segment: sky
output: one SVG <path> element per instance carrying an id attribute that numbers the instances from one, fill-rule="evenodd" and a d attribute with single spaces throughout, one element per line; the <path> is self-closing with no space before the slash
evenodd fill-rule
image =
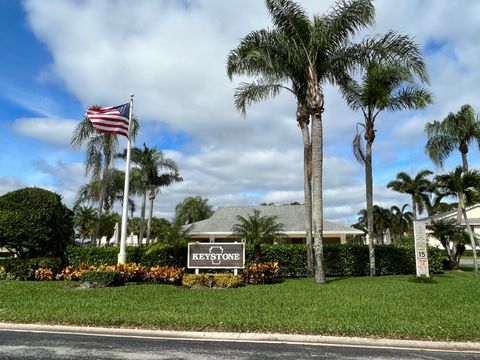
<path id="1" fill-rule="evenodd" d="M 226 57 L 250 31 L 272 26 L 263 0 L 102 0 L 0 0 L 0 147 L 0 195 L 27 186 L 42 187 L 60 194 L 67 205 L 72 206 L 79 187 L 88 181 L 83 165 L 84 153 L 69 146 L 73 129 L 82 119 L 86 108 L 92 104 L 111 106 L 128 102 L 130 93 L 135 93 L 134 111 L 142 124 L 134 145 L 155 147 L 177 162 L 183 182 L 162 189 L 155 203 L 154 216 L 172 218 L 176 204 L 187 196 L 201 196 L 215 207 L 226 205 L 258 205 L 263 202 L 281 204 L 303 201 L 303 149 L 301 133 L 295 122 L 295 99 L 286 93 L 268 101 L 251 106 L 244 118 L 235 110 L 233 99 L 235 87 L 246 78 L 227 79 Z M 377 136 L 374 145 L 374 203 L 387 207 L 409 203 L 409 197 L 389 190 L 386 186 L 401 170 L 413 175 L 427 168 L 440 173 L 451 170 L 461 163 L 459 153 L 452 154 L 443 169 L 437 169 L 423 152 L 426 140 L 423 130 L 425 123 L 445 118 L 449 112 L 457 112 L 464 103 L 480 111 L 480 3 L 476 0 L 406 0 L 402 1 L 376 0 L 376 24 L 360 34 L 353 41 L 392 30 L 412 36 L 420 46 L 427 64 L 434 103 L 424 110 L 381 114 L 376 122 Z M 362 121 L 362 115 L 349 110 L 337 89 L 327 84 L 325 88 L 324 137 L 324 218 L 348 225 L 356 222 L 357 213 L 365 207 L 364 169 L 353 157 L 351 143 L 355 133 L 355 124 Z M 303 0 L 299 2 L 310 15 L 328 12 L 334 1 Z M 477 147 L 473 145 L 469 155 L 470 167 L 479 168 L 480 160 Z M 126 147 L 126 140 L 120 139 L 120 148 Z M 137 217 L 141 202 L 137 199 Z"/>

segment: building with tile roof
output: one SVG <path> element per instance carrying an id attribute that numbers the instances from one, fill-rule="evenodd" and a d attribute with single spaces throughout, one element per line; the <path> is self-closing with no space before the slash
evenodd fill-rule
<path id="1" fill-rule="evenodd" d="M 233 241 L 230 237 L 232 233 L 232 226 L 238 222 L 237 216 L 246 217 L 253 214 L 253 210 L 259 210 L 261 216 L 276 216 L 278 222 L 284 224 L 285 233 L 292 243 L 300 243 L 305 242 L 305 222 L 304 205 L 280 205 L 276 206 L 220 206 L 209 219 L 203 220 L 192 224 L 191 238 L 198 241 L 208 241 L 212 242 Z M 329 221 L 324 221 L 324 243 L 345 243 L 356 235 L 363 235 L 363 232 L 357 229 L 333 222 Z"/>

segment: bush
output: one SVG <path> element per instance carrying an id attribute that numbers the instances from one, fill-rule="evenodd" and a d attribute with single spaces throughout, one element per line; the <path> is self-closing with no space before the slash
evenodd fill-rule
<path id="1" fill-rule="evenodd" d="M 243 284 L 243 278 L 241 275 L 225 274 L 185 274 L 182 281 L 182 285 L 189 288 L 196 287 L 223 288 L 237 288 Z"/>
<path id="2" fill-rule="evenodd" d="M 280 275 L 280 270 L 277 262 L 270 262 L 268 263 L 264 263 L 254 264 L 247 266 L 245 270 L 243 270 L 242 274 L 245 280 L 245 283 L 254 285 L 257 284 L 271 284 L 275 282 L 279 279 Z"/>
<path id="3" fill-rule="evenodd" d="M 301 244 L 281 244 L 271 245 L 261 244 L 261 262 L 278 262 L 280 268 L 280 272 L 279 276 L 288 278 L 303 277 L 307 277 L 307 260 L 306 258 L 307 254 L 305 245 Z M 245 251 L 246 263 L 247 265 L 255 262 L 253 247 L 252 245 L 246 245 Z"/>
<path id="4" fill-rule="evenodd" d="M 364 276 L 369 274 L 369 257 L 367 245 L 345 244 L 326 244 L 324 248 L 324 263 L 327 276 Z M 280 269 L 278 277 L 307 277 L 306 245 L 302 244 L 278 244 L 276 245 L 261 245 L 262 262 L 277 262 Z M 378 275 L 415 274 L 415 256 L 413 246 L 405 245 L 379 245 L 375 247 L 376 253 L 376 269 Z M 171 246 L 158 243 L 154 246 L 144 247 L 127 247 L 127 261 L 149 267 L 160 266 L 173 266 L 175 262 L 175 251 Z M 67 255 L 68 264 L 78 267 L 82 264 L 95 265 L 116 265 L 119 248 L 111 247 L 94 247 L 90 248 L 74 247 L 68 250 Z M 430 273 L 443 273 L 443 254 L 441 250 L 433 247 L 428 248 Z M 247 245 L 245 253 L 247 266 L 254 262 L 253 246 Z M 180 251 L 182 267 L 186 267 L 186 246 Z"/>
<path id="5" fill-rule="evenodd" d="M 40 188 L 24 188 L 0 196 L 0 247 L 5 247 L 14 252 L 20 258 L 51 257 L 63 257 L 67 246 L 73 243 L 74 236 L 73 223 L 73 212 L 62 204 L 60 195 Z"/>
<path id="6" fill-rule="evenodd" d="M 412 276 L 410 277 L 409 277 L 408 281 L 413 283 L 417 283 L 430 284 L 435 283 L 433 276 L 428 276 L 430 277 L 424 276 Z"/>
<path id="7" fill-rule="evenodd" d="M 98 267 L 98 271 L 116 271 L 122 274 L 126 282 L 140 282 L 144 280 L 146 275 L 147 270 L 146 268 L 135 263 L 129 263 L 127 264 L 120 264 L 109 266 L 102 265 Z"/>
<path id="8" fill-rule="evenodd" d="M 35 280 L 35 272 L 40 268 L 52 270 L 52 277 L 60 270 L 61 259 L 57 258 L 42 258 L 28 259 L 9 258 L 0 260 L 0 279 L 17 280 Z"/>
<path id="9" fill-rule="evenodd" d="M 42 281 L 46 280 L 50 281 L 54 279 L 54 277 L 52 269 L 47 268 L 38 268 L 35 272 L 35 279 L 38 280 Z"/>
<path id="10" fill-rule="evenodd" d="M 81 273 L 80 277 L 80 281 L 85 282 L 89 282 L 101 286 L 119 286 L 124 284 L 125 282 L 123 275 L 119 272 L 115 271 L 104 271 L 92 270 L 90 271 L 86 271 Z"/>
<path id="11" fill-rule="evenodd" d="M 150 267 L 159 265 L 166 266 L 175 266 L 176 257 L 180 265 L 178 267 L 186 267 L 187 249 L 185 245 L 179 249 L 180 255 L 179 257 L 175 255 L 176 250 L 168 245 L 158 243 L 147 247 L 140 247 L 130 246 L 126 248 L 127 258 L 127 263 L 135 263 Z M 75 246 L 69 248 L 66 255 L 67 259 L 67 264 L 71 266 L 78 267 L 84 264 L 99 266 L 102 265 L 113 265 L 117 264 L 119 247 L 85 247 Z"/>
<path id="12" fill-rule="evenodd" d="M 157 267 L 152 267 L 146 270 L 145 281 L 163 284 L 181 284 L 182 280 L 185 270 L 184 268 L 167 267 L 155 266 Z"/>

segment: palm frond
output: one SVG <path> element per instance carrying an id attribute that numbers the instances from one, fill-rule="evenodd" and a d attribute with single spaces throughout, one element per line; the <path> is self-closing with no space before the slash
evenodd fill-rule
<path id="1" fill-rule="evenodd" d="M 236 89 L 234 96 L 235 107 L 242 115 L 246 115 L 246 109 L 253 103 L 264 101 L 270 98 L 272 98 L 278 95 L 282 89 L 287 89 L 292 92 L 292 90 L 280 84 L 276 84 L 266 83 L 261 79 L 250 83 L 241 83 Z"/>

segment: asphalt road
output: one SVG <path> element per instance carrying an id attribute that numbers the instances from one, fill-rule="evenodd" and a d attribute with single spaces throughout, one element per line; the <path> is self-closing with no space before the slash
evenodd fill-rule
<path id="1" fill-rule="evenodd" d="M 23 332 L 0 330 L 0 359 L 23 359 L 54 360 L 59 359 L 102 360 L 118 359 L 129 360 L 147 360 L 160 359 L 164 360 L 185 359 L 205 360 L 228 359 L 234 360 L 259 359 L 295 360 L 306 359 L 358 359 L 365 360 L 396 359 L 442 360 L 461 359 L 480 359 L 480 354 L 411 350 L 327 346 L 272 343 L 201 341 L 169 340 L 130 337 L 62 334 Z"/>

